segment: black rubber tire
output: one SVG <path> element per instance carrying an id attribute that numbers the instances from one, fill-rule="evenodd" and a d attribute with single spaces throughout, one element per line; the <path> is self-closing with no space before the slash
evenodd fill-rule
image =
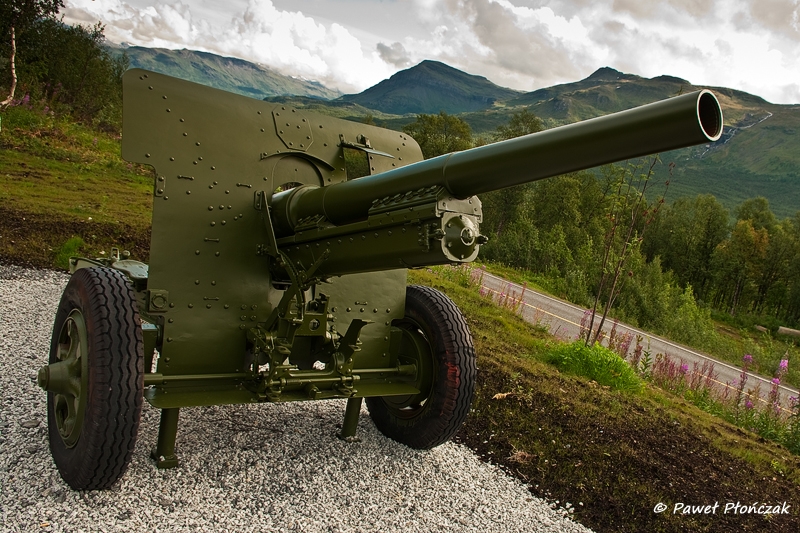
<path id="1" fill-rule="evenodd" d="M 406 308 L 404 320 L 397 323 L 399 327 L 417 329 L 417 333 L 422 335 L 431 349 L 432 382 L 426 399 L 418 404 L 398 409 L 381 397 L 366 398 L 366 402 L 372 420 L 381 432 L 394 440 L 416 449 L 430 449 L 450 440 L 454 436 L 468 416 L 475 388 L 476 372 L 476 360 L 473 342 L 467 323 L 457 306 L 444 294 L 432 288 L 423 286 L 408 286 L 406 294 Z"/>
<path id="2" fill-rule="evenodd" d="M 133 292 L 125 275 L 118 271 L 108 268 L 95 267 L 76 271 L 70 279 L 61 299 L 55 318 L 49 363 L 58 362 L 57 354 L 60 332 L 67 317 L 74 310 L 79 310 L 85 322 L 88 370 L 87 390 L 81 392 L 87 396 L 80 434 L 72 447 L 68 446 L 59 432 L 55 418 L 54 393 L 48 392 L 48 429 L 51 452 L 60 475 L 75 490 L 103 489 L 110 487 L 124 474 L 130 461 L 137 438 L 143 400 L 143 347 L 140 317 Z"/>

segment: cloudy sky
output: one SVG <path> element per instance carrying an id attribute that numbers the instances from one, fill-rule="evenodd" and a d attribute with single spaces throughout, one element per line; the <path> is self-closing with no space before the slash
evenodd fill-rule
<path id="1" fill-rule="evenodd" d="M 774 103 L 800 104 L 800 0 L 190 0 L 65 0 L 65 21 L 89 24 L 103 22 L 108 40 L 151 47 L 188 48 L 243 58 L 278 69 L 283 73 L 313 79 L 344 92 L 358 92 L 424 59 L 438 60 L 473 74 L 483 75 L 499 85 L 527 91 L 584 78 L 600 67 L 608 66 L 624 72 L 650 77 L 667 74 L 684 78 L 697 85 L 732 87 L 758 95 Z"/>

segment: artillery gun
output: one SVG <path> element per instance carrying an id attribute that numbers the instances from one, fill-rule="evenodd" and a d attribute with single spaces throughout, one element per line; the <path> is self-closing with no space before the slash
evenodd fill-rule
<path id="1" fill-rule="evenodd" d="M 477 194 L 616 161 L 717 140 L 722 132 L 722 112 L 712 92 L 701 91 L 607 116 L 424 161 L 418 144 L 406 134 L 239 96 L 136 68 L 125 73 L 123 158 L 155 168 L 150 266 L 113 252 L 107 259 L 71 258 L 71 276 L 57 310 L 48 365 L 39 369 L 38 384 L 46 390 L 50 448 L 60 474 L 74 490 L 107 488 L 123 474 L 134 450 L 143 400 L 162 410 L 157 444 L 152 455 L 160 469 L 178 465 L 175 449 L 179 410 L 188 406 L 347 398 L 340 438 L 354 439 L 363 398 L 379 431 L 400 442 L 420 450 L 436 446 L 452 438 L 469 413 L 476 373 L 475 353 L 467 324 L 455 303 L 433 288 L 406 285 L 407 268 L 471 262 L 486 239 L 478 232 L 482 214 Z M 359 154 L 368 164 L 369 176 L 353 179 L 344 163 L 347 153 Z"/>

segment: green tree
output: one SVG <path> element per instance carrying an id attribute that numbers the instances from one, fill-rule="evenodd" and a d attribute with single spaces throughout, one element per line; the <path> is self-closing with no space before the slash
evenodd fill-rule
<path id="1" fill-rule="evenodd" d="M 765 228 L 755 229 L 750 220 L 739 220 L 734 228 L 729 239 L 722 242 L 715 251 L 712 260 L 712 267 L 716 273 L 716 294 L 715 303 L 717 307 L 725 307 L 730 316 L 735 316 L 740 309 L 755 300 L 756 290 L 756 280 L 760 278 L 769 243 L 769 235 Z"/>
<path id="2" fill-rule="evenodd" d="M 10 72 L 10 84 L 8 97 L 0 103 L 0 109 L 9 105 L 14 97 L 18 80 L 16 69 L 17 41 L 37 20 L 54 16 L 60 8 L 64 7 L 63 0 L 4 0 L 0 5 L 0 32 L 3 36 L 3 42 L 9 45 L 7 53 L 9 58 Z"/>
<path id="3" fill-rule="evenodd" d="M 531 183 L 530 198 L 531 219 L 536 226 L 544 230 L 548 230 L 555 226 L 563 228 L 567 244 L 571 248 L 575 248 L 588 238 L 595 239 L 602 236 L 603 232 L 593 215 L 601 209 L 596 203 L 604 201 L 600 183 L 591 172 L 577 172 Z"/>
<path id="4" fill-rule="evenodd" d="M 503 140 L 510 139 L 541 131 L 544 129 L 541 119 L 531 112 L 526 108 L 519 112 L 515 112 L 509 120 L 508 125 L 502 125 L 497 127 L 497 134 L 498 140 Z"/>
<path id="5" fill-rule="evenodd" d="M 502 235 L 510 221 L 519 219 L 521 209 L 526 205 L 526 198 L 530 195 L 534 184 L 529 183 L 481 195 L 481 200 L 487 204 L 487 226 L 490 235 L 497 237 Z M 513 114 L 507 125 L 502 125 L 497 128 L 497 141 L 506 140 L 544 130 L 541 120 L 528 110 L 528 108 Z"/>
<path id="6" fill-rule="evenodd" d="M 797 246 L 791 221 L 787 219 L 781 223 L 776 223 L 769 233 L 769 239 L 760 270 L 760 275 L 755 281 L 757 288 L 757 295 L 752 309 L 759 314 L 767 312 L 777 317 L 784 310 L 790 276 L 791 261 L 797 253 Z"/>
<path id="7" fill-rule="evenodd" d="M 704 299 L 713 281 L 714 274 L 711 269 L 711 259 L 716 248 L 729 235 L 728 212 L 712 194 L 698 196 L 693 199 L 681 198 L 659 213 L 643 244 L 643 250 L 650 260 L 660 256 L 663 267 L 672 271 L 682 287 L 692 286 L 699 299 Z"/>
<path id="8" fill-rule="evenodd" d="M 787 282 L 785 310 L 784 316 L 789 319 L 794 321 L 796 327 L 800 327 L 800 212 L 798 212 L 794 218 L 789 221 L 791 237 L 794 244 L 794 250 L 791 257 L 788 262 L 787 275 Z"/>
<path id="9" fill-rule="evenodd" d="M 38 21 L 31 27 L 24 38 L 22 52 L 26 60 L 26 76 L 30 83 L 37 86 L 38 96 L 46 100 L 51 108 L 61 107 L 80 120 L 95 123 L 116 130 L 121 123 L 122 88 L 121 77 L 128 65 L 127 55 L 113 57 L 104 44 L 103 28 L 99 23 L 92 27 L 70 26 L 49 17 Z"/>
<path id="10" fill-rule="evenodd" d="M 471 128 L 464 120 L 441 111 L 438 115 L 419 114 L 414 122 L 403 127 L 403 131 L 413 137 L 419 144 L 423 154 L 426 159 L 452 152 L 471 148 L 473 145 Z"/>
<path id="11" fill-rule="evenodd" d="M 769 207 L 769 203 L 767 199 L 763 197 L 758 197 L 746 200 L 737 208 L 737 220 L 747 220 L 751 221 L 752 225 L 755 229 L 760 229 L 764 228 L 770 231 L 776 226 L 777 222 L 776 218 Z"/>
<path id="12" fill-rule="evenodd" d="M 638 250 L 634 249 L 628 262 L 628 270 L 633 274 L 626 280 L 624 289 L 620 293 L 617 302 L 617 313 L 620 317 L 634 325 L 651 330 L 656 330 L 670 313 L 670 305 L 672 293 L 671 274 L 663 270 L 658 256 L 652 261 L 647 262 Z"/>

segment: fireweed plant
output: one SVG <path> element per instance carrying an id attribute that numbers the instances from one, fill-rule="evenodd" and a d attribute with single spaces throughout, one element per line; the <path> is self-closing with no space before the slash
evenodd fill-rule
<path id="1" fill-rule="evenodd" d="M 800 455 L 800 398 L 790 397 L 787 404 L 781 404 L 779 387 L 789 368 L 789 352 L 781 359 L 766 396 L 762 395 L 760 383 L 748 388 L 748 379 L 755 360 L 750 353 L 742 356 L 740 376 L 731 382 L 720 384 L 712 362 L 689 364 L 668 354 L 652 354 L 641 337 L 618 333 L 616 320 L 609 333 L 602 331 L 596 334 L 598 341 L 586 347 L 587 338 L 590 334 L 591 311 L 587 310 L 582 318 L 577 339 L 571 343 L 557 343 L 547 359 L 561 370 L 584 377 L 615 389 L 634 392 L 640 389 L 640 378 L 683 398 L 705 411 L 762 437 L 782 444 L 794 454 Z M 522 293 L 517 295 L 510 284 L 506 284 L 499 293 L 487 289 L 483 283 L 485 267 L 477 268 L 464 265 L 457 267 L 432 267 L 433 272 L 464 287 L 473 287 L 485 300 L 519 314 L 525 308 L 524 295 L 527 285 L 523 286 Z M 608 348 L 599 345 L 605 340 Z"/>
<path id="2" fill-rule="evenodd" d="M 766 396 L 762 396 L 760 383 L 748 388 L 747 384 L 753 357 L 749 354 L 743 355 L 741 372 L 739 378 L 727 384 L 719 385 L 713 363 L 707 362 L 700 364 L 696 362 L 691 367 L 682 360 L 677 360 L 668 354 L 657 354 L 651 368 L 642 364 L 644 350 L 641 344 L 641 338 L 637 338 L 637 343 L 629 360 L 630 364 L 641 376 L 660 388 L 681 396 L 701 409 L 762 437 L 782 444 L 793 453 L 800 455 L 800 398 L 790 397 L 787 405 L 781 403 L 779 386 L 782 378 L 788 370 L 789 359 L 781 360 L 778 370 L 772 380 Z"/>

